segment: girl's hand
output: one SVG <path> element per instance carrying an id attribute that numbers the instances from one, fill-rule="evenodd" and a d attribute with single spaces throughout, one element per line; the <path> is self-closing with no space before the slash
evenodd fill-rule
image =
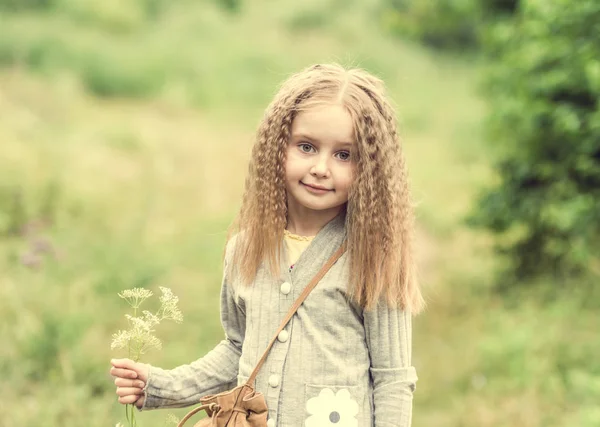
<path id="1" fill-rule="evenodd" d="M 110 374 L 115 377 L 116 393 L 119 397 L 118 401 L 123 404 L 135 404 L 138 409 L 142 407 L 145 399 L 143 392 L 148 377 L 150 365 L 136 362 L 129 359 L 111 359 L 112 368 L 110 370 Z"/>

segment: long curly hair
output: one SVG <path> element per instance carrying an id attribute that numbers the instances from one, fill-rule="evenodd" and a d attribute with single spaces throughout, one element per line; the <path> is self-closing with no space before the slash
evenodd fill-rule
<path id="1" fill-rule="evenodd" d="M 240 212 L 229 230 L 229 237 L 238 233 L 232 262 L 244 283 L 251 284 L 261 263 L 267 261 L 275 278 L 278 274 L 283 235 L 287 222 L 287 194 L 285 186 L 285 170 L 286 152 L 293 120 L 297 114 L 317 105 L 335 104 L 344 106 L 352 117 L 356 146 L 353 156 L 356 167 L 346 209 L 347 248 L 350 265 L 348 293 L 352 300 L 367 310 L 372 309 L 382 302 L 416 313 L 423 308 L 423 300 L 417 281 L 413 248 L 414 218 L 407 171 L 398 136 L 395 112 L 386 96 L 383 81 L 360 69 L 348 69 L 336 64 L 312 66 L 292 76 L 284 82 L 266 111 L 259 127 L 251 158 Z"/>

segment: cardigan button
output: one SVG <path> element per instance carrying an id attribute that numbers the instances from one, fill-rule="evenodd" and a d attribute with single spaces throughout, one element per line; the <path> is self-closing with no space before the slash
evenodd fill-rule
<path id="1" fill-rule="evenodd" d="M 280 289 L 281 293 L 285 295 L 287 295 L 290 293 L 291 289 L 291 285 L 289 282 L 285 282 L 281 285 Z"/>
<path id="2" fill-rule="evenodd" d="M 274 388 L 278 387 L 279 383 L 279 376 L 278 376 L 274 374 L 270 376 L 268 381 L 270 386 Z"/>
<path id="3" fill-rule="evenodd" d="M 282 330 L 278 335 L 277 337 L 278 341 L 282 342 L 282 343 L 287 341 L 289 337 L 289 335 L 288 331 L 284 330 Z"/>
<path id="4" fill-rule="evenodd" d="M 270 418 L 267 422 L 267 427 L 275 427 L 275 420 L 272 418 Z"/>

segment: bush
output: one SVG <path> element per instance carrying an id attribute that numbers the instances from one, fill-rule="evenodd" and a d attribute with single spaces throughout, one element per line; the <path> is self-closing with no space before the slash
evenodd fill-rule
<path id="1" fill-rule="evenodd" d="M 104 55 L 84 56 L 82 60 L 81 77 L 85 87 L 92 93 L 101 97 L 122 97 L 141 98 L 153 96 L 160 92 L 165 83 L 168 66 L 165 62 L 149 57 L 131 55 L 127 58 L 123 55 L 109 53 Z"/>
<path id="2" fill-rule="evenodd" d="M 485 15 L 489 15 L 499 17 L 510 17 L 514 15 L 518 11 L 520 0 L 478 0 L 479 5 L 481 10 Z"/>
<path id="3" fill-rule="evenodd" d="M 598 267 L 600 243 L 600 3 L 595 0 L 531 0 L 522 4 L 518 15 L 512 23 L 505 22 L 494 29 L 487 46 L 494 62 L 487 79 L 486 91 L 493 108 L 489 123 L 490 136 L 498 149 L 499 160 L 496 167 L 499 183 L 482 196 L 472 222 L 504 237 L 499 249 L 508 256 L 511 270 L 517 278 L 542 276 L 548 273 L 559 276 L 589 272 Z"/>
<path id="4" fill-rule="evenodd" d="M 22 184 L 13 184 L 5 182 L 0 185 L 0 238 L 25 234 L 28 227 L 35 223 L 49 225 L 53 224 L 59 214 L 59 211 L 62 194 L 62 188 L 59 182 L 51 179 L 44 186 L 39 189 L 26 191 L 26 187 Z"/>
<path id="5" fill-rule="evenodd" d="M 35 11 L 40 12 L 47 12 L 51 14 L 68 16 L 75 21 L 104 28 L 108 31 L 132 31 L 157 18 L 162 14 L 168 5 L 167 0 L 129 0 L 125 2 L 118 0 L 105 0 L 96 2 L 88 0 L 0 0 L 0 10 L 14 13 Z"/>
<path id="6" fill-rule="evenodd" d="M 229 12 L 235 13 L 240 11 L 242 5 L 242 1 L 240 0 L 217 0 L 216 3 L 221 7 Z"/>
<path id="7" fill-rule="evenodd" d="M 520 0 L 387 0 L 383 18 L 384 26 L 392 32 L 402 36 L 407 36 L 435 49 L 457 51 L 465 50 L 470 51 L 478 48 L 483 34 L 491 23 L 503 18 L 510 17 L 518 10 Z"/>
<path id="8" fill-rule="evenodd" d="M 0 0 L 0 10 L 4 10 L 14 12 L 26 10 L 46 10 L 50 9 L 54 6 L 55 0 Z"/>
<path id="9" fill-rule="evenodd" d="M 384 25 L 394 33 L 415 39 L 431 47 L 442 49 L 450 49 L 455 50 L 474 47 L 477 43 L 477 38 L 479 15 L 477 8 L 477 0 L 442 0 L 438 1 L 430 0 L 390 0 L 389 5 L 384 15 Z"/>
<path id="10" fill-rule="evenodd" d="M 160 0 L 131 0 L 124 2 L 117 0 L 105 0 L 97 2 L 92 1 L 70 0 L 54 0 L 56 3 L 56 10 L 70 17 L 74 20 L 80 23 L 99 27 L 107 31 L 116 32 L 131 32 L 138 29 L 156 17 L 160 12 L 163 6 Z"/>

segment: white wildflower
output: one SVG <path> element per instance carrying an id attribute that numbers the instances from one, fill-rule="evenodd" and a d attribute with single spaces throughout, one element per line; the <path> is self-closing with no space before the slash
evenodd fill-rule
<path id="1" fill-rule="evenodd" d="M 111 349 L 128 348 L 128 357 L 137 362 L 142 354 L 152 348 L 160 349 L 162 345 L 161 341 L 153 335 L 155 327 L 160 324 L 162 320 L 169 319 L 179 323 L 183 320 L 183 316 L 177 307 L 178 299 L 169 288 L 161 287 L 160 308 L 156 314 L 146 310 L 142 311 L 140 316 L 138 310 L 142 302 L 153 295 L 151 291 L 140 288 L 134 288 L 118 293 L 119 297 L 124 298 L 133 309 L 133 315 L 127 314 L 125 316 L 129 325 L 129 329 L 125 331 L 121 330 L 114 334 Z M 136 426 L 135 413 L 130 403 L 127 407 L 127 418 L 129 427 Z M 169 413 L 168 424 L 178 424 L 179 420 L 173 415 Z M 124 427 L 120 422 L 115 427 Z"/>
<path id="2" fill-rule="evenodd" d="M 128 320 L 131 326 L 133 335 L 139 335 L 153 332 L 152 326 L 154 326 L 149 322 L 144 319 L 139 317 L 135 317 L 128 314 L 124 315 Z"/>
<path id="3" fill-rule="evenodd" d="M 162 293 L 162 295 L 160 299 L 161 304 L 166 305 L 175 303 L 174 304 L 176 305 L 178 301 L 178 297 L 174 295 L 171 289 L 169 288 L 163 287 L 159 287 Z"/>
<path id="4" fill-rule="evenodd" d="M 162 342 L 156 336 L 152 335 L 154 331 L 153 327 L 160 322 L 158 317 L 149 312 L 144 312 L 144 318 L 140 317 L 135 317 L 128 314 L 125 315 L 130 324 L 129 337 L 130 350 L 134 352 L 136 360 L 141 354 L 143 354 L 151 348 L 162 349 Z"/>
<path id="5" fill-rule="evenodd" d="M 138 308 L 144 300 L 152 296 L 153 295 L 152 291 L 147 290 L 142 288 L 132 288 L 134 289 L 125 290 L 117 295 L 124 299 L 128 302 L 130 306 L 134 308 Z"/>
<path id="6" fill-rule="evenodd" d="M 159 350 L 162 348 L 162 342 L 156 336 L 150 335 L 146 335 L 148 336 L 144 336 L 140 343 L 139 353 L 141 354 L 145 354 L 145 352 L 152 348 Z"/>
<path id="7" fill-rule="evenodd" d="M 161 319 L 160 319 L 154 314 L 147 310 L 144 310 L 143 313 L 145 322 L 149 324 L 151 327 L 159 324 Z"/>
<path id="8" fill-rule="evenodd" d="M 183 316 L 181 312 L 177 306 L 179 298 L 172 293 L 171 289 L 164 287 L 160 287 L 162 294 L 160 298 L 161 306 L 159 310 L 159 317 L 162 319 L 167 319 L 172 320 L 177 323 L 181 323 L 183 320 Z"/>
<path id="9" fill-rule="evenodd" d="M 178 417 L 171 413 L 168 413 L 165 421 L 165 425 L 173 424 L 177 425 L 180 421 Z"/>
<path id="10" fill-rule="evenodd" d="M 171 320 L 175 322 L 176 323 L 181 323 L 183 320 L 183 315 L 180 310 L 176 307 L 166 307 L 164 311 L 163 312 L 163 319 Z"/>
<path id="11" fill-rule="evenodd" d="M 118 332 L 112 335 L 113 339 L 112 343 L 111 344 L 111 349 L 115 349 L 124 348 L 128 345 L 131 338 L 131 331 L 119 330 Z"/>

